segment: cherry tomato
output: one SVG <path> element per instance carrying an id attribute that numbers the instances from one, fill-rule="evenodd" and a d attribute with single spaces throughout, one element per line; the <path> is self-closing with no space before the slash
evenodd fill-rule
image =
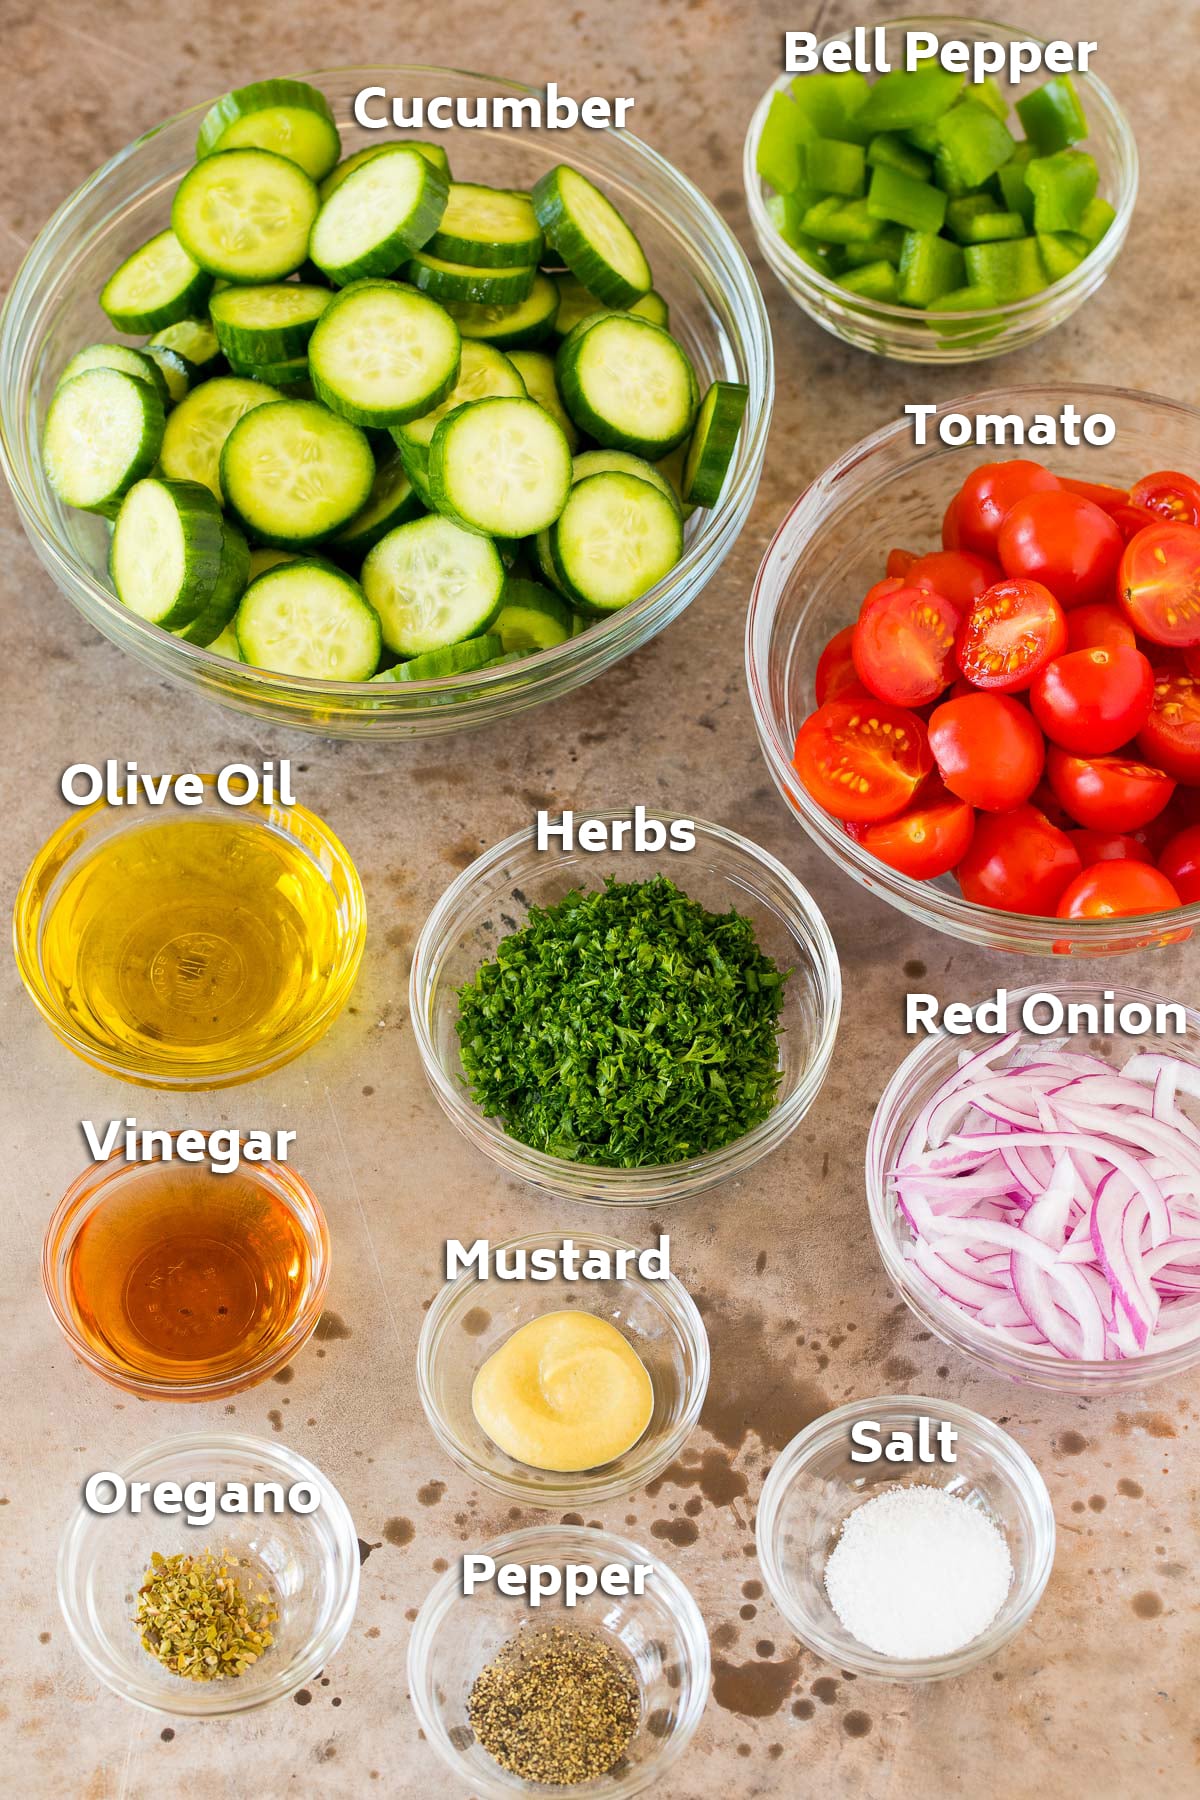
<path id="1" fill-rule="evenodd" d="M 868 826 L 850 828 L 860 843 L 887 865 L 915 879 L 933 879 L 955 869 L 968 848 L 974 830 L 975 814 L 971 806 L 951 795 L 938 781 L 927 781 L 910 810 L 895 819 Z"/>
<path id="2" fill-rule="evenodd" d="M 1131 647 L 1109 648 L 1095 647 L 1068 653 L 1047 664 L 1035 678 L 1030 696 L 1033 714 L 1048 738 L 1058 745 L 1080 755 L 1098 755 L 1111 752 L 1130 742 L 1148 721 L 1155 692 L 1155 677 L 1149 661 L 1141 652 Z"/>
<path id="3" fill-rule="evenodd" d="M 1061 485 L 1072 493 L 1080 495 L 1092 501 L 1110 513 L 1118 507 L 1128 504 L 1130 497 L 1129 490 L 1104 483 L 1098 483 L 1060 476 Z"/>
<path id="4" fill-rule="evenodd" d="M 1059 898 L 1056 916 L 1069 919 L 1121 917 L 1172 910 L 1181 905 L 1180 896 L 1165 875 L 1148 863 L 1129 861 L 1107 861 L 1084 870 L 1068 885 Z"/>
<path id="5" fill-rule="evenodd" d="M 958 551 L 962 546 L 961 526 L 959 516 L 959 496 L 955 495 L 949 503 L 943 516 L 941 532 L 943 548 L 948 551 Z"/>
<path id="6" fill-rule="evenodd" d="M 1002 571 L 994 562 L 969 552 L 942 551 L 929 553 L 913 561 L 906 578 L 913 585 L 926 588 L 943 596 L 963 613 L 967 611 L 972 601 L 1002 577 Z"/>
<path id="7" fill-rule="evenodd" d="M 949 545 L 943 528 L 943 541 L 946 548 L 962 548 L 997 561 L 997 544 L 1001 527 L 1008 512 L 1020 500 L 1031 493 L 1060 490 L 1061 482 L 1040 463 L 1022 458 L 985 464 L 972 472 L 964 482 L 957 498 L 956 514 L 960 543 Z"/>
<path id="8" fill-rule="evenodd" d="M 1122 612 L 1115 604 L 1086 603 L 1070 610 L 1066 617 L 1069 652 L 1094 647 L 1116 648 L 1121 647 L 1137 648 L 1135 634 Z"/>
<path id="9" fill-rule="evenodd" d="M 979 816 L 972 841 L 957 871 L 964 898 L 976 904 L 1029 915 L 1053 915 L 1063 890 L 1080 872 L 1079 854 L 1066 835 L 1032 806 L 1023 805 L 1004 813 Z"/>
<path id="10" fill-rule="evenodd" d="M 1026 708 L 1006 696 L 973 692 L 936 707 L 929 722 L 929 744 L 940 775 L 949 790 L 963 800 L 986 811 L 1006 811 L 1028 799 L 1041 778 L 1045 755 L 1042 735 Z"/>
<path id="11" fill-rule="evenodd" d="M 1050 822 L 1065 832 L 1070 833 L 1079 829 L 1070 815 L 1060 803 L 1043 776 L 1029 798 L 1030 804 L 1037 808 Z"/>
<path id="12" fill-rule="evenodd" d="M 1184 524 L 1157 523 L 1141 530 L 1128 542 L 1120 564 L 1117 589 L 1125 612 L 1139 634 L 1155 643 L 1181 648 L 1200 645 L 1200 529 Z"/>
<path id="13" fill-rule="evenodd" d="M 1200 676 L 1200 646 L 1187 649 L 1183 653 L 1183 662 L 1189 673 Z"/>
<path id="14" fill-rule="evenodd" d="M 960 615 L 952 603 L 927 589 L 897 582 L 879 583 L 865 601 L 853 634 L 852 651 L 855 670 L 868 690 L 881 699 L 900 706 L 918 707 L 938 698 L 954 674 L 954 650 Z"/>
<path id="15" fill-rule="evenodd" d="M 1158 668 L 1154 672 L 1152 707 L 1137 735 L 1138 748 L 1145 757 L 1178 781 L 1193 785 L 1200 784 L 1200 678 L 1187 672 Z"/>
<path id="16" fill-rule="evenodd" d="M 1069 830 L 1067 834 L 1078 852 L 1085 870 L 1098 862 L 1129 860 L 1150 863 L 1154 860 L 1147 845 L 1138 838 L 1129 834 L 1103 832 L 1079 828 Z"/>
<path id="17" fill-rule="evenodd" d="M 889 551 L 886 563 L 886 577 L 891 578 L 906 579 L 913 565 L 918 559 L 917 553 L 897 547 Z"/>
<path id="18" fill-rule="evenodd" d="M 1049 783 L 1056 797 L 1074 820 L 1086 828 L 1108 831 L 1132 832 L 1147 824 L 1165 807 L 1174 790 L 1175 781 L 1158 768 L 1121 756 L 1077 757 L 1053 745 L 1048 750 L 1046 766 Z"/>
<path id="19" fill-rule="evenodd" d="M 1173 836 L 1164 847 L 1158 859 L 1158 867 L 1176 889 L 1183 904 L 1200 903 L 1200 826 L 1191 826 Z"/>
<path id="20" fill-rule="evenodd" d="M 1123 550 L 1124 538 L 1108 513 L 1084 497 L 1060 490 L 1056 492 L 1035 492 L 1016 502 L 1005 517 L 998 539 L 999 559 L 1006 575 L 1038 581 L 1050 589 L 1064 608 L 1110 597 Z"/>
<path id="21" fill-rule="evenodd" d="M 1114 508 L 1111 515 L 1126 542 L 1147 526 L 1161 522 L 1158 515 L 1146 508 L 1128 503 Z"/>
<path id="22" fill-rule="evenodd" d="M 835 634 L 825 646 L 818 661 L 814 679 L 815 698 L 819 707 L 828 700 L 845 697 L 846 690 L 852 688 L 857 692 L 861 687 L 853 665 L 851 650 L 854 627 L 848 626 Z"/>
<path id="23" fill-rule="evenodd" d="M 1028 687 L 1040 669 L 1066 649 L 1067 633 L 1063 610 L 1048 589 L 1036 581 L 1012 579 L 997 583 L 974 601 L 960 632 L 956 656 L 962 673 L 977 687 L 1003 692 L 1014 692 Z"/>
<path id="24" fill-rule="evenodd" d="M 1174 471 L 1161 471 L 1147 475 L 1137 482 L 1131 491 L 1129 498 L 1132 505 L 1144 507 L 1164 521 L 1200 527 L 1200 483 L 1188 476 Z"/>
<path id="25" fill-rule="evenodd" d="M 815 801 L 835 817 L 849 822 L 869 823 L 894 816 L 903 810 L 933 765 L 924 724 L 909 711 L 877 701 L 828 701 L 807 719 L 798 734 L 794 762 L 804 786 Z"/>

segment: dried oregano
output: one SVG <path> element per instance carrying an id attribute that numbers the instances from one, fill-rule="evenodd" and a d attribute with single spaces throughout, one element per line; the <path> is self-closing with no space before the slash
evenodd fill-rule
<path id="1" fill-rule="evenodd" d="M 240 1676 L 275 1641 L 268 1627 L 279 1618 L 269 1593 L 244 1597 L 235 1569 L 249 1566 L 228 1552 L 216 1556 L 207 1548 L 195 1555 L 180 1553 L 167 1557 L 155 1552 L 139 1593 L 134 1622 L 141 1630 L 142 1647 L 180 1678 L 204 1681 Z"/>

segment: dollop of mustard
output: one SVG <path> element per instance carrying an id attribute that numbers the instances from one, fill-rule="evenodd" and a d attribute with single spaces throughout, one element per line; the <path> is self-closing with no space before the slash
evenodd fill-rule
<path id="1" fill-rule="evenodd" d="M 478 1424 L 499 1448 L 516 1461 L 546 1471 L 569 1472 L 597 1468 L 619 1457 L 640 1439 L 651 1419 L 654 1400 L 652 1381 L 642 1361 L 623 1334 L 605 1319 L 583 1312 L 557 1310 L 519 1327 L 482 1365 L 472 1387 L 472 1408 Z"/>

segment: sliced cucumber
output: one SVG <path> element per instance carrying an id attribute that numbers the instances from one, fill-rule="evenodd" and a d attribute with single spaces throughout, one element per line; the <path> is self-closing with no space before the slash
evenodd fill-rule
<path id="1" fill-rule="evenodd" d="M 614 471 L 628 474 L 657 486 L 680 510 L 679 495 L 661 468 L 643 458 L 618 450 L 600 449 L 585 452 L 575 457 L 573 465 L 573 482 L 577 482 L 593 474 Z"/>
<path id="2" fill-rule="evenodd" d="M 182 319 L 205 305 L 212 287 L 212 277 L 187 250 L 173 229 L 168 228 L 146 242 L 120 265 L 102 290 L 99 304 L 117 329 L 132 334 L 151 333 Z"/>
<path id="3" fill-rule="evenodd" d="M 561 345 L 556 362 L 556 374 L 564 402 L 579 427 L 607 447 L 628 450 L 652 459 L 665 455 L 690 433 L 698 400 L 696 377 L 686 353 L 667 332 L 645 320 L 621 312 L 583 321 Z"/>
<path id="4" fill-rule="evenodd" d="M 159 347 L 168 348 L 183 356 L 192 369 L 191 383 L 195 385 L 218 373 L 224 361 L 215 332 L 208 318 L 183 318 L 156 332 L 146 347 L 147 351 Z"/>
<path id="5" fill-rule="evenodd" d="M 572 635 L 572 612 L 557 593 L 537 582 L 510 576 L 506 584 L 502 606 L 492 625 L 492 631 L 500 637 L 504 653 L 547 649 L 565 641 Z"/>
<path id="6" fill-rule="evenodd" d="M 682 498 L 686 503 L 708 507 L 718 499 L 734 451 L 749 397 L 748 386 L 739 382 L 718 381 L 711 384 L 700 406 L 687 455 L 682 482 Z"/>
<path id="7" fill-rule="evenodd" d="M 255 381 L 221 376 L 195 387 L 168 417 L 161 445 L 162 472 L 170 479 L 197 481 L 208 487 L 218 500 L 223 499 L 219 471 L 221 453 L 230 431 L 247 412 L 280 399 L 273 389 Z"/>
<path id="8" fill-rule="evenodd" d="M 419 681 L 446 678 L 476 670 L 488 665 L 504 650 L 499 635 L 486 633 L 478 637 L 419 655 L 398 665 L 393 672 L 396 681 Z"/>
<path id="9" fill-rule="evenodd" d="M 579 609 L 598 616 L 614 612 L 636 601 L 668 573 L 683 553 L 682 523 L 676 506 L 655 485 L 616 470 L 586 477 L 572 488 L 566 507 L 550 531 L 550 550 L 569 597 Z"/>
<path id="10" fill-rule="evenodd" d="M 234 374 L 268 386 L 280 396 L 291 398 L 313 399 L 314 395 L 307 358 L 302 356 L 286 362 L 262 365 L 235 363 L 231 365 Z"/>
<path id="11" fill-rule="evenodd" d="M 401 284 L 377 280 L 359 282 L 343 290 L 323 315 L 309 343 L 309 364 L 315 391 L 329 407 L 354 423 L 375 426 L 399 425 L 433 409 L 453 388 L 459 369 L 461 342 L 457 326 L 437 303 Z M 348 193 L 356 175 L 343 191 Z"/>
<path id="12" fill-rule="evenodd" d="M 231 625 L 249 578 L 250 553 L 244 536 L 237 526 L 225 519 L 222 526 L 222 549 L 220 571 L 212 593 L 194 620 L 175 633 L 185 640 L 200 646 L 207 646 Z"/>
<path id="13" fill-rule="evenodd" d="M 257 547 L 250 552 L 249 578 L 251 582 L 269 569 L 298 560 L 300 553 L 265 547 Z"/>
<path id="14" fill-rule="evenodd" d="M 237 638 L 235 621 L 231 621 L 218 636 L 204 647 L 211 653 L 239 663 L 244 661 Z"/>
<path id="15" fill-rule="evenodd" d="M 314 560 L 298 560 L 277 567 L 256 578 L 244 593 L 236 618 L 237 639 L 244 661 L 277 673 L 319 679 L 367 681 L 377 669 L 381 648 L 380 621 L 357 582 L 330 563 Z"/>
<path id="16" fill-rule="evenodd" d="M 43 467 L 54 493 L 66 504 L 86 510 L 111 514 L 133 485 L 148 474 L 158 459 L 164 436 L 164 407 L 159 392 L 151 382 L 114 369 L 95 367 L 58 386 L 46 417 L 42 446 Z"/>
<path id="17" fill-rule="evenodd" d="M 283 548 L 316 543 L 340 529 L 366 504 L 376 472 L 370 445 L 361 430 L 314 400 L 279 400 L 245 414 L 230 431 L 220 457 L 220 482 L 228 505 L 255 540 Z"/>
<path id="18" fill-rule="evenodd" d="M 314 262 L 339 286 L 370 276 L 390 276 L 434 234 L 444 210 L 449 187 L 448 177 L 417 150 L 398 146 L 387 154 L 368 159 L 347 176 L 323 204 L 311 236 L 310 253 Z"/>
<path id="19" fill-rule="evenodd" d="M 130 488 L 117 517 L 110 547 L 109 567 L 116 593 L 123 605 L 142 619 L 169 630 L 188 626 L 200 613 L 216 589 L 221 570 L 223 529 L 221 509 L 208 489 L 196 483 L 143 479 Z"/>
<path id="20" fill-rule="evenodd" d="M 508 353 L 509 359 L 523 382 L 529 397 L 545 408 L 559 424 L 573 453 L 578 449 L 579 439 L 577 428 L 564 407 L 556 383 L 553 359 L 545 353 L 535 350 L 514 349 Z"/>
<path id="21" fill-rule="evenodd" d="M 405 473 L 423 505 L 433 511 L 433 502 L 429 482 L 429 444 L 405 440 L 397 442 L 397 446 Z"/>
<path id="22" fill-rule="evenodd" d="M 537 534 L 534 541 L 536 562 L 546 582 L 555 591 L 566 594 L 566 586 L 565 581 L 555 562 L 551 540 L 551 529 L 547 528 Z"/>
<path id="23" fill-rule="evenodd" d="M 523 380 L 509 357 L 489 344 L 464 339 L 456 381 L 452 389 L 438 405 L 428 412 L 395 429 L 393 435 L 402 452 L 409 445 L 426 452 L 439 423 L 461 405 L 491 397 L 525 398 L 526 391 Z M 428 489 L 428 458 L 426 454 L 420 458 L 420 479 Z"/>
<path id="24" fill-rule="evenodd" d="M 449 161 L 445 150 L 440 144 L 418 140 L 368 145 L 344 159 L 320 182 L 319 191 L 322 202 L 326 201 L 348 176 L 364 163 L 380 155 L 402 149 L 416 150 L 443 173 L 449 176 Z"/>
<path id="25" fill-rule="evenodd" d="M 158 392 L 165 405 L 171 397 L 165 375 L 155 360 L 147 352 L 122 345 L 98 343 L 88 346 L 73 357 L 64 369 L 59 381 L 60 386 L 89 369 L 100 367 L 113 369 L 150 383 Z"/>
<path id="26" fill-rule="evenodd" d="M 194 377 L 192 366 L 180 353 L 167 346 L 150 342 L 141 354 L 153 362 L 163 383 L 169 405 L 176 405 L 189 393 Z"/>
<path id="27" fill-rule="evenodd" d="M 458 408 L 438 425 L 430 447 L 429 484 L 437 510 L 469 529 L 489 535 L 527 537 L 550 525 L 563 509 L 571 486 L 571 453 L 563 431 L 546 410 L 528 398 L 490 398 Z"/>
<path id="28" fill-rule="evenodd" d="M 613 310 L 596 296 L 591 294 L 571 273 L 556 274 L 553 278 L 559 294 L 559 305 L 555 323 L 555 331 L 558 336 L 565 337 L 584 319 Z"/>
<path id="29" fill-rule="evenodd" d="M 456 321 L 463 337 L 490 342 L 499 348 L 532 347 L 543 342 L 552 332 L 559 303 L 558 291 L 551 279 L 539 272 L 526 299 L 515 306 L 480 306 L 455 302 L 446 302 L 447 310 Z"/>
<path id="30" fill-rule="evenodd" d="M 652 273 L 637 238 L 611 202 L 585 176 L 565 165 L 558 165 L 540 179 L 532 192 L 534 212 L 547 238 L 580 283 L 607 304 L 618 307 L 629 306 L 652 288 Z"/>
<path id="31" fill-rule="evenodd" d="M 465 183 L 452 183 L 445 210 L 438 229 L 428 246 L 431 253 L 452 263 L 491 269 L 538 264 L 543 248 L 543 235 L 528 195 Z"/>
<path id="32" fill-rule="evenodd" d="M 262 286 L 230 287 L 213 296 L 209 312 L 219 342 L 232 366 L 260 366 L 284 363 L 306 355 L 308 343 L 321 316 L 334 297 L 329 288 L 295 283 L 281 283 Z"/>
<path id="33" fill-rule="evenodd" d="M 665 329 L 669 329 L 669 306 L 657 290 L 652 289 L 626 309 L 633 316 L 642 317 Z"/>
<path id="34" fill-rule="evenodd" d="M 320 201 L 313 181 L 298 164 L 265 149 L 228 149 L 205 157 L 184 176 L 172 203 L 172 226 L 186 252 L 200 267 L 239 285 L 277 281 L 297 270 L 304 261 Z M 172 316 L 179 317 L 195 308 L 188 306 Z"/>
<path id="35" fill-rule="evenodd" d="M 196 149 L 197 159 L 235 148 L 258 147 L 297 163 L 315 181 L 321 180 L 336 165 L 342 145 L 330 106 L 319 90 L 303 82 L 287 79 L 275 79 L 249 85 L 224 95 L 211 106 L 200 127 Z"/>
<path id="36" fill-rule="evenodd" d="M 329 548 L 341 558 L 360 559 L 393 528 L 419 515 L 422 510 L 421 498 L 405 471 L 399 449 L 394 449 L 390 457 L 378 464 L 370 495 L 365 505 L 330 541 Z"/>
<path id="37" fill-rule="evenodd" d="M 367 554 L 361 573 L 364 594 L 381 618 L 384 644 L 401 657 L 411 657 L 476 636 L 488 628 L 501 606 L 505 580 L 505 568 L 494 543 L 441 517 L 431 514 L 394 529 Z"/>
<path id="38" fill-rule="evenodd" d="M 404 272 L 406 279 L 423 292 L 438 300 L 487 305 L 514 305 L 524 300 L 531 291 L 537 270 L 533 265 L 497 268 L 480 268 L 445 260 L 421 250 L 406 264 Z"/>

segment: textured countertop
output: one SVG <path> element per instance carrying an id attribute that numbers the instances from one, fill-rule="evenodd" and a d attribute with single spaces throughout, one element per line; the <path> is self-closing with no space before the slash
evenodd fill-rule
<path id="1" fill-rule="evenodd" d="M 1100 39 L 1098 66 L 1129 110 L 1142 158 L 1142 200 L 1115 277 L 1065 328 L 1001 365 L 931 374 L 869 360 L 818 332 L 766 276 L 779 386 L 765 474 L 751 521 L 715 582 L 669 632 L 590 688 L 483 735 L 373 751 L 274 733 L 162 684 L 85 627 L 34 561 L 6 497 L 0 514 L 1 708 L 8 747 L 0 852 L 5 908 L 26 863 L 63 814 L 56 781 L 67 762 L 135 758 L 144 769 L 211 768 L 248 756 L 291 754 L 302 798 L 340 832 L 363 872 L 372 926 L 356 999 L 325 1041 L 298 1063 L 235 1097 L 141 1100 L 144 1123 L 299 1124 L 298 1166 L 325 1200 L 335 1265 L 324 1327 L 289 1372 L 228 1404 L 187 1411 L 123 1401 L 71 1361 L 39 1294 L 39 1246 L 50 1209 L 85 1161 L 78 1120 L 125 1112 L 131 1093 L 72 1060 L 43 1029 L 8 963 L 0 972 L 0 1102 L 7 1171 L 0 1229 L 0 1298 L 5 1326 L 0 1415 L 0 1714 L 6 1787 L 26 1795 L 158 1800 L 162 1794 L 450 1797 L 458 1791 L 420 1738 L 405 1692 L 404 1654 L 413 1614 L 447 1559 L 511 1526 L 507 1504 L 475 1488 L 439 1453 L 417 1405 L 413 1355 L 423 1307 L 438 1288 L 443 1239 L 580 1224 L 581 1214 L 498 1176 L 457 1137 L 425 1088 L 406 1014 L 407 958 L 426 911 L 458 869 L 542 805 L 591 809 L 643 800 L 734 824 L 798 869 L 825 909 L 842 956 L 847 999 L 834 1062 L 820 1099 L 788 1146 L 739 1183 L 655 1218 L 672 1232 L 674 1268 L 706 1306 L 714 1375 L 702 1427 L 670 1479 L 596 1515 L 664 1553 L 696 1596 L 712 1634 L 715 1684 L 699 1736 L 657 1798 L 1030 1796 L 1057 1789 L 1106 1798 L 1141 1789 L 1175 1800 L 1200 1786 L 1197 1411 L 1194 1379 L 1101 1403 L 1051 1397 L 992 1381 L 923 1333 L 882 1279 L 865 1220 L 863 1143 L 876 1096 L 905 1049 L 900 997 L 915 982 L 951 997 L 976 996 L 1015 976 L 1013 964 L 923 932 L 837 875 L 789 819 L 763 771 L 743 691 L 744 602 L 759 558 L 785 506 L 835 453 L 917 401 L 1002 382 L 1106 380 L 1194 400 L 1196 70 L 1200 10 L 1102 0 L 1054 9 L 1055 34 Z M 7 276 L 52 208 L 101 161 L 158 119 L 257 75 L 354 62 L 440 61 L 558 81 L 568 92 L 637 94 L 633 126 L 711 195 L 749 247 L 740 176 L 741 139 L 755 100 L 779 67 L 780 31 L 894 17 L 901 8 L 611 0 L 596 8 L 443 0 L 432 12 L 379 4 L 194 6 L 10 0 L 3 10 L 8 92 L 0 120 L 0 258 Z M 167 1727 L 98 1688 L 74 1656 L 54 1598 L 55 1547 L 84 1475 L 184 1427 L 280 1433 L 338 1482 L 369 1550 L 352 1634 L 312 1688 L 240 1721 Z M 795 1431 L 831 1404 L 900 1389 L 959 1400 L 1005 1422 L 1042 1468 L 1059 1521 L 1058 1559 L 1043 1603 L 1016 1642 L 965 1678 L 923 1690 L 850 1681 L 802 1651 L 759 1588 L 751 1525 L 764 1471 Z M 1200 1002 L 1195 949 L 1110 965 L 1112 973 Z M 1045 6 L 1010 0 L 1007 17 L 1046 30 Z M 649 1222 L 630 1213 L 611 1229 L 644 1242 Z"/>

